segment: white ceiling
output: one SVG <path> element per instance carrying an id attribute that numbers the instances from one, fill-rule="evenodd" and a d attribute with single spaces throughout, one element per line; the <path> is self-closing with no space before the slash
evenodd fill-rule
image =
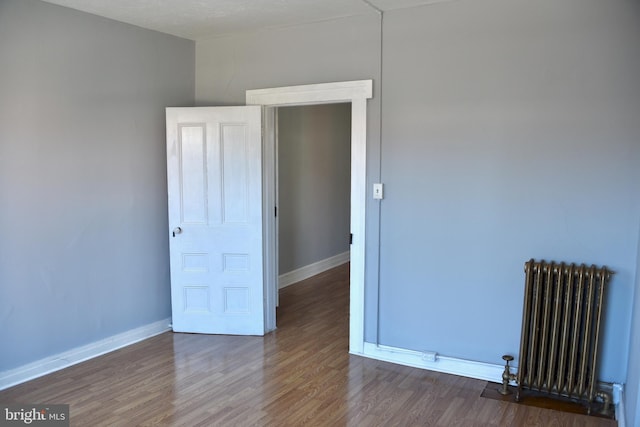
<path id="1" fill-rule="evenodd" d="M 339 18 L 349 16 L 376 13 L 376 9 L 385 11 L 452 0 L 43 0 L 49 3 L 56 4 L 146 28 L 194 40 L 227 34 L 244 32 L 267 28 L 295 25 Z"/>

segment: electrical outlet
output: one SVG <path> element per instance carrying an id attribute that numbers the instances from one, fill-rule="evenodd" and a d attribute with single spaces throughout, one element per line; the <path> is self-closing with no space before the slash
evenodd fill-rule
<path id="1" fill-rule="evenodd" d="M 435 362 L 437 358 L 437 352 L 425 351 L 423 352 L 422 353 L 422 360 L 428 362 Z"/>

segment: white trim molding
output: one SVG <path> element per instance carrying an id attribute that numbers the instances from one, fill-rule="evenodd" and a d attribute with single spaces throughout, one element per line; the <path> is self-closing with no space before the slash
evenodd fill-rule
<path id="1" fill-rule="evenodd" d="M 279 276 L 278 285 L 279 289 L 283 288 L 316 275 L 333 268 L 349 262 L 351 252 L 347 251 L 336 255 L 285 273 Z"/>
<path id="2" fill-rule="evenodd" d="M 277 298 L 276 237 L 276 221 L 270 208 L 276 196 L 275 179 L 275 160 L 274 156 L 276 139 L 275 132 L 276 127 L 274 109 L 281 106 L 322 104 L 327 103 L 351 103 L 351 214 L 350 225 L 353 238 L 350 250 L 350 276 L 349 351 L 353 354 L 363 354 L 364 348 L 365 231 L 366 205 L 368 193 L 366 189 L 367 118 L 367 100 L 373 97 L 373 80 L 359 80 L 355 81 L 338 82 L 251 90 L 246 90 L 246 105 L 263 105 L 264 135 L 263 147 L 265 160 L 263 165 L 264 181 L 264 210 L 265 271 L 266 301 L 265 314 L 267 330 L 275 329 L 275 310 Z"/>
<path id="3" fill-rule="evenodd" d="M 41 359 L 14 369 L 0 372 L 0 390 L 25 382 L 99 356 L 171 330 L 171 317 L 112 336 L 101 340 Z"/>
<path id="4" fill-rule="evenodd" d="M 442 356 L 430 351 L 423 352 L 365 342 L 362 356 L 377 360 L 418 368 L 498 383 L 502 383 L 502 374 L 504 370 L 504 365 L 499 365 L 462 359 L 452 357 Z M 601 386 L 611 389 L 616 421 L 618 422 L 618 427 L 625 427 L 624 398 L 624 388 L 622 384 L 614 383 L 602 383 Z"/>
<path id="5" fill-rule="evenodd" d="M 614 383 L 612 387 L 613 401 L 615 408 L 615 418 L 618 424 L 618 427 L 626 427 L 626 418 L 624 396 L 624 387 L 622 384 Z"/>
<path id="6" fill-rule="evenodd" d="M 361 80 L 357 81 L 336 82 L 284 87 L 250 90 L 246 90 L 246 105 L 275 105 L 280 106 L 343 102 L 349 102 L 355 99 L 370 99 L 372 96 L 372 80 Z"/>
<path id="7" fill-rule="evenodd" d="M 417 351 L 365 342 L 364 351 L 363 356 L 378 360 L 439 372 L 489 381 L 501 383 L 504 366 L 438 355 L 437 353 Z"/>

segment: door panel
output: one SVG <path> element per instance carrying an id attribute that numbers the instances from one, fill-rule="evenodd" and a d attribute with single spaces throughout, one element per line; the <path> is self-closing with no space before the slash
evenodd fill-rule
<path id="1" fill-rule="evenodd" d="M 167 108 L 167 149 L 171 282 L 173 329 L 177 332 L 264 335 L 262 210 L 261 107 L 199 107 L 195 108 Z"/>

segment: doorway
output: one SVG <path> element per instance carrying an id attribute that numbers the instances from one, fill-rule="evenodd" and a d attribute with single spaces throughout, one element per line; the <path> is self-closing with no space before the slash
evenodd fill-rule
<path id="1" fill-rule="evenodd" d="M 276 182 L 275 178 L 276 132 L 275 111 L 277 107 L 293 105 L 305 105 L 346 102 L 351 104 L 351 208 L 350 221 L 351 239 L 350 262 L 349 345 L 350 354 L 364 354 L 364 288 L 365 266 L 365 226 L 367 193 L 366 182 L 366 152 L 367 100 L 372 98 L 372 80 L 353 81 L 250 90 L 246 92 L 246 105 L 263 105 L 263 114 L 264 136 L 263 141 L 264 177 L 263 181 L 264 227 L 265 320 L 266 329 L 273 330 L 276 326 L 275 311 L 278 287 L 276 234 L 275 205 Z"/>
<path id="2" fill-rule="evenodd" d="M 279 289 L 308 278 L 349 261 L 350 239 L 350 156 L 351 105 L 347 103 L 278 107 L 276 111 L 277 135 L 276 175 L 277 187 L 277 236 Z"/>

